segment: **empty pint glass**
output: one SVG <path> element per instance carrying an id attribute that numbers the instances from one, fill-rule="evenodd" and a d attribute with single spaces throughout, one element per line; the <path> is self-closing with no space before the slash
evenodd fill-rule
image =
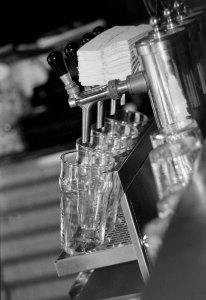
<path id="1" fill-rule="evenodd" d="M 102 130 L 105 133 L 109 136 L 110 135 L 119 135 L 120 138 L 118 139 L 120 140 L 123 147 L 127 146 L 127 151 L 131 150 L 133 146 L 133 141 L 138 135 L 138 129 L 135 127 L 134 127 L 132 123 L 126 122 L 122 120 L 113 119 L 113 118 L 106 117 L 104 121 L 104 126 Z"/>
<path id="2" fill-rule="evenodd" d="M 97 164 L 95 160 L 82 163 L 79 159 L 83 157 L 85 153 L 79 153 L 82 151 L 75 151 L 73 152 L 68 152 L 61 155 L 61 171 L 59 181 L 61 192 L 62 193 L 60 210 L 61 214 L 60 227 L 61 225 L 61 246 L 62 250 L 71 255 L 87 252 L 93 250 L 104 242 L 107 218 L 106 220 L 108 203 L 114 187 L 114 183 L 113 179 L 115 172 L 115 164 L 112 157 L 105 158 L 106 153 L 97 154 L 102 156 L 101 163 Z"/>
<path id="3" fill-rule="evenodd" d="M 113 159 L 116 165 L 117 169 L 119 165 L 126 156 L 127 150 L 126 142 L 123 137 L 122 142 L 120 142 L 117 135 L 108 137 L 106 134 L 99 131 L 92 130 L 92 134 L 91 143 L 84 144 L 81 137 L 76 140 L 76 149 L 79 150 L 78 155 L 78 160 L 81 164 L 90 163 L 102 164 L 106 164 Z M 113 172 L 112 178 L 113 184 L 110 195 L 108 200 L 106 222 L 106 228 L 107 232 L 113 229 L 116 223 L 118 211 L 120 207 L 120 203 L 123 191 L 118 172 Z M 128 139 L 125 137 L 126 141 Z"/>
<path id="4" fill-rule="evenodd" d="M 148 123 L 149 119 L 146 115 L 138 111 L 136 111 L 136 112 L 123 109 L 121 109 L 117 111 L 114 118 L 116 121 L 120 121 L 123 124 L 128 124 L 132 125 L 131 133 L 132 141 L 133 139 L 133 144 L 137 141 L 140 135 L 140 134 L 143 130 L 145 125 Z"/>
<path id="5" fill-rule="evenodd" d="M 96 125 L 94 124 L 93 123 L 91 130 L 90 145 L 93 149 L 105 152 L 109 152 L 110 154 L 115 160 L 119 165 L 123 162 L 126 157 L 128 153 L 128 144 L 130 139 L 127 135 L 122 137 L 116 132 L 105 132 L 105 128 L 100 129 L 96 129 Z"/>

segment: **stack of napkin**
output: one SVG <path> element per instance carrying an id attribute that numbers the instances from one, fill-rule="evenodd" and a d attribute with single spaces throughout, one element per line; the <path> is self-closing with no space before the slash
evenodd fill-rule
<path id="1" fill-rule="evenodd" d="M 139 66 L 139 62 L 135 50 L 135 42 L 141 39 L 148 34 L 148 32 L 152 29 L 150 25 L 144 24 L 137 26 L 115 26 L 103 32 L 81 47 L 77 52 L 78 60 L 79 80 L 82 86 L 90 86 L 107 84 L 109 80 L 117 79 L 124 80 L 129 75 L 137 71 Z"/>

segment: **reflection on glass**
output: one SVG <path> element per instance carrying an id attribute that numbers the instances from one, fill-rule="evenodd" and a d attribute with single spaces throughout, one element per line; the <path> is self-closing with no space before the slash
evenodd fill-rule
<path id="1" fill-rule="evenodd" d="M 103 243 L 104 241 L 107 219 L 107 214 L 108 204 L 112 195 L 114 194 L 113 189 L 116 189 L 115 182 L 115 164 L 113 159 L 108 160 L 101 160 L 105 162 L 102 164 L 89 163 L 85 164 L 78 163 L 79 156 L 79 152 L 77 151 L 72 153 L 71 152 L 65 153 L 61 156 L 61 171 L 59 181 L 62 195 L 60 208 L 61 214 L 61 248 L 63 250 L 71 255 L 88 252 L 94 249 Z"/>
<path id="2" fill-rule="evenodd" d="M 192 172 L 194 162 L 202 146 L 202 139 L 199 132 L 199 128 L 191 120 L 187 122 L 186 128 L 181 125 L 183 124 L 174 124 L 165 129 L 154 132 L 150 137 L 154 149 L 151 152 L 149 156 L 159 198 L 158 207 L 159 217 L 166 217 L 172 214 L 178 202 L 179 197 L 173 197 L 171 196 L 181 192 L 189 182 Z"/>

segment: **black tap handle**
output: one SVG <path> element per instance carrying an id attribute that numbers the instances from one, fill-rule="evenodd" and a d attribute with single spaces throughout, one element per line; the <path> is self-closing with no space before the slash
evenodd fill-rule
<path id="1" fill-rule="evenodd" d="M 52 69 L 57 75 L 59 77 L 60 77 L 68 73 L 68 69 L 64 60 L 62 52 L 56 50 L 54 51 L 53 51 L 48 55 L 47 60 L 48 63 Z"/>
<path id="2" fill-rule="evenodd" d="M 92 32 L 94 35 L 95 36 L 99 35 L 101 33 L 106 30 L 106 27 L 102 26 L 98 26 L 95 28 L 94 29 Z"/>
<path id="3" fill-rule="evenodd" d="M 88 42 L 95 37 L 93 33 L 89 32 L 89 33 L 84 34 L 81 39 L 81 46 L 82 46 Z"/>
<path id="4" fill-rule="evenodd" d="M 78 66 L 77 51 L 79 47 L 77 43 L 69 43 L 65 46 L 64 51 L 64 52 L 66 56 L 75 67 L 77 67 Z"/>

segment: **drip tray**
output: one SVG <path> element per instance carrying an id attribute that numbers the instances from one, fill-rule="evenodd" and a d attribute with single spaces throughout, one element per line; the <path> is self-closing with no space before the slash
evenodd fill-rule
<path id="1" fill-rule="evenodd" d="M 64 252 L 62 252 L 54 264 L 59 277 L 73 274 L 93 269 L 109 266 L 117 264 L 136 260 L 135 252 L 133 246 L 130 236 L 125 218 L 122 211 L 118 213 L 117 223 L 114 228 L 110 233 L 106 233 L 105 243 L 98 248 L 88 253 L 73 255 L 72 256 Z"/>

